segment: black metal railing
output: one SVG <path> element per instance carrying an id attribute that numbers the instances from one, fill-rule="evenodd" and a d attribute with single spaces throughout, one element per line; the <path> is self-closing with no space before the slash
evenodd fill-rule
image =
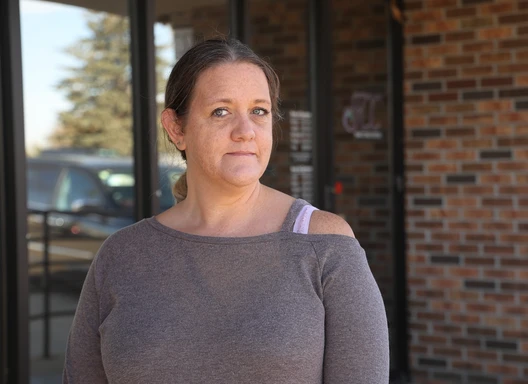
<path id="1" fill-rule="evenodd" d="M 40 210 L 32 209 L 27 211 L 29 215 L 42 215 L 42 231 L 40 236 L 34 234 L 29 232 L 27 238 L 28 246 L 30 242 L 42 242 L 42 257 L 41 261 L 33 262 L 29 263 L 29 269 L 42 268 L 42 274 L 39 286 L 40 290 L 43 295 L 43 305 L 42 312 L 28 316 L 30 321 L 43 320 L 43 334 L 42 357 L 46 359 L 51 358 L 51 318 L 74 316 L 76 309 L 66 310 L 52 311 L 51 304 L 53 282 L 50 268 L 53 266 L 63 266 L 82 265 L 86 266 L 86 272 L 91 263 L 92 259 L 62 261 L 50 259 L 50 245 L 52 238 L 49 222 L 50 216 L 54 214 L 65 216 L 69 215 L 78 217 L 81 216 L 94 215 L 94 214 L 106 217 L 115 217 L 122 216 L 114 212 L 90 211 L 77 212 L 69 211 L 47 210 Z M 81 240 L 86 238 L 80 237 L 76 240 Z M 75 240 L 75 236 L 70 239 Z"/>

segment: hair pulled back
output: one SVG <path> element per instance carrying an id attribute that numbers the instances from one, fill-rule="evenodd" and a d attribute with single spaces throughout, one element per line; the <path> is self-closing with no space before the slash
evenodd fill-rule
<path id="1" fill-rule="evenodd" d="M 167 83 L 165 95 L 165 108 L 173 109 L 178 117 L 184 122 L 188 113 L 195 86 L 201 73 L 214 66 L 228 63 L 243 62 L 256 65 L 265 73 L 269 88 L 272 114 L 274 122 L 280 119 L 279 102 L 280 83 L 277 74 L 269 64 L 255 53 L 246 45 L 235 39 L 229 38 L 216 38 L 197 43 L 180 58 L 172 70 Z M 187 179 L 186 172 L 178 179 L 172 191 L 178 203 L 187 197 Z M 185 152 L 178 149 L 181 153 L 184 160 L 186 160 Z"/>

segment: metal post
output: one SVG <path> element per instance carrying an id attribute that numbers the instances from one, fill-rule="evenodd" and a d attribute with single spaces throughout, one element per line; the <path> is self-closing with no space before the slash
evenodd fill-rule
<path id="1" fill-rule="evenodd" d="M 398 20 L 398 15 L 402 16 L 402 0 L 390 0 L 386 3 L 389 8 L 389 56 L 389 84 L 388 84 L 391 101 L 389 105 L 389 116 L 392 127 L 390 149 L 392 153 L 391 160 L 391 181 L 393 252 L 394 258 L 394 281 L 393 328 L 392 333 L 393 337 L 394 365 L 400 380 L 407 380 L 410 374 L 409 365 L 408 331 L 407 308 L 406 254 L 405 212 L 404 153 L 403 92 L 403 34 L 402 19 Z"/>
<path id="2" fill-rule="evenodd" d="M 156 91 L 155 47 L 154 42 L 155 2 L 146 0 L 129 0 L 129 6 L 131 33 L 131 54 L 133 106 L 134 162 L 136 199 L 135 206 L 135 215 L 137 220 L 149 217 L 159 212 L 159 197 L 156 192 L 159 187 L 159 183 L 157 151 L 157 137 L 156 118 L 157 112 Z"/>
<path id="3" fill-rule="evenodd" d="M 19 0 L 2 0 L 0 4 L 0 181 L 0 255 L 3 281 L 0 286 L 0 294 L 2 313 L 0 321 L 6 331 L 2 332 L 1 363 L 2 375 L 0 379 L 3 383 L 29 384 L 29 303 L 27 246 L 26 237 L 27 230 L 26 199 L 26 173 L 25 158 L 21 47 Z"/>
<path id="4" fill-rule="evenodd" d="M 43 264 L 43 299 L 44 303 L 43 316 L 43 358 L 50 359 L 50 304 L 51 282 L 49 270 L 49 250 L 50 234 L 48 222 L 49 212 L 47 211 L 43 213 Z"/>
<path id="5" fill-rule="evenodd" d="M 229 0 L 229 4 L 230 18 L 229 22 L 230 28 L 230 36 L 235 38 L 247 44 L 247 37 L 246 18 L 246 0 Z"/>
<path id="6" fill-rule="evenodd" d="M 332 44 L 331 5 L 329 1 L 309 0 L 309 51 L 310 69 L 309 73 L 310 105 L 314 122 L 313 127 L 314 131 L 313 138 L 314 192 L 314 203 L 320 208 L 331 212 L 335 210 L 335 200 L 333 191 L 334 181 L 334 155 L 333 151 L 334 143 L 332 83 Z"/>

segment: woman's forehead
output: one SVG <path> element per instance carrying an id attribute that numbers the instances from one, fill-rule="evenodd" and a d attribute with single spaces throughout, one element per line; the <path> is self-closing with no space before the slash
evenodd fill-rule
<path id="1" fill-rule="evenodd" d="M 247 97 L 269 101 L 269 86 L 265 75 L 261 68 L 251 63 L 239 62 L 221 64 L 205 70 L 198 78 L 195 89 L 196 96 L 200 96 L 200 98 L 204 103 L 209 104 L 215 102 L 215 100 L 226 101 L 238 97 Z"/>

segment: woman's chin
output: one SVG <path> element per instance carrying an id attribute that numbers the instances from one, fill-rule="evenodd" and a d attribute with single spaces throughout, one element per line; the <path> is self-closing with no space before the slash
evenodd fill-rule
<path id="1" fill-rule="evenodd" d="M 227 172 L 223 175 L 223 179 L 228 183 L 234 186 L 240 187 L 244 187 L 248 186 L 253 185 L 258 182 L 263 173 L 259 170 L 252 169 L 240 170 L 235 171 Z"/>

